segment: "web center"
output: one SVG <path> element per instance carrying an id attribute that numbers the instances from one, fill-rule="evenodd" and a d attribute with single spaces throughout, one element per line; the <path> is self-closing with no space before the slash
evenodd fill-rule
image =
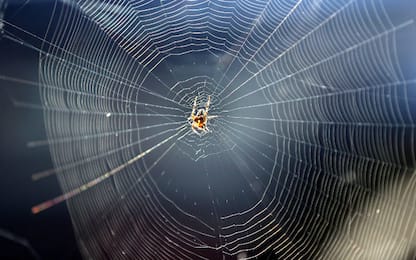
<path id="1" fill-rule="evenodd" d="M 210 96 L 208 96 L 208 98 L 204 108 L 197 109 L 198 102 L 198 96 L 196 96 L 194 100 L 193 106 L 192 109 L 191 114 L 188 119 L 189 124 L 190 123 L 192 131 L 196 134 L 200 136 L 202 136 L 210 132 L 210 131 L 207 125 L 208 125 L 208 120 L 215 117 L 208 114 L 209 110 L 210 102 Z"/>

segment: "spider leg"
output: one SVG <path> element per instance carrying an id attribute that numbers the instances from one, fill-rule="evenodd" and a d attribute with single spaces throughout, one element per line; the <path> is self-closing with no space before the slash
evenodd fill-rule
<path id="1" fill-rule="evenodd" d="M 207 115 L 209 110 L 210 102 L 210 96 L 208 96 L 208 98 L 205 109 L 205 115 Z"/>
<path id="2" fill-rule="evenodd" d="M 198 96 L 196 96 L 194 100 L 193 109 L 192 107 L 191 117 L 195 114 L 197 106 L 197 100 Z"/>
<path id="3" fill-rule="evenodd" d="M 192 131 L 196 134 L 200 136 L 200 134 L 193 125 L 192 127 Z"/>

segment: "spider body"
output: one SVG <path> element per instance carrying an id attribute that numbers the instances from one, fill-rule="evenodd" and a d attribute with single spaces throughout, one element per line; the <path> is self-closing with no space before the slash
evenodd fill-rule
<path id="1" fill-rule="evenodd" d="M 208 116 L 208 114 L 210 103 L 210 96 L 208 96 L 208 100 L 205 106 L 205 108 L 202 108 L 197 111 L 197 98 L 199 97 L 195 97 L 195 98 L 192 111 L 190 116 L 187 121 L 191 124 L 192 131 L 200 136 L 204 135 L 210 131 L 207 126 L 208 119 L 216 117 L 217 116 Z"/>

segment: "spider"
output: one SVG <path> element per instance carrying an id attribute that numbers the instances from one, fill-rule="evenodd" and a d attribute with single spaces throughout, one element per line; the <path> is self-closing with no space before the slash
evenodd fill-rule
<path id="1" fill-rule="evenodd" d="M 201 136 L 209 132 L 211 132 L 210 131 L 207 126 L 208 119 L 214 118 L 218 116 L 208 116 L 208 114 L 210 103 L 210 96 L 208 96 L 208 99 L 204 109 L 203 107 L 197 111 L 197 102 L 198 96 L 196 96 L 194 100 L 194 102 L 191 114 L 189 118 L 188 117 L 188 121 L 191 125 L 192 131 L 198 135 Z"/>

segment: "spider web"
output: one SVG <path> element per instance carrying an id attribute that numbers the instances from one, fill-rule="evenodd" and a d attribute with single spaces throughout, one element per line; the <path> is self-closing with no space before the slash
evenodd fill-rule
<path id="1" fill-rule="evenodd" d="M 386 256 L 392 259 L 408 256 L 415 247 L 415 154 L 414 148 L 415 122 L 415 103 L 411 92 L 414 82 L 405 80 L 396 53 L 395 33 L 412 25 L 413 21 L 392 24 L 382 1 L 327 1 L 317 0 L 223 1 L 219 0 L 171 1 L 110 1 L 80 0 L 57 5 L 40 52 L 41 93 L 49 145 L 55 169 L 41 174 L 56 173 L 64 193 L 57 201 L 67 201 L 82 252 L 86 258 L 187 259 L 250 259 L 263 256 L 279 259 L 375 259 Z M 217 116 L 208 121 L 209 134 L 197 136 L 187 121 L 196 96 L 200 107 L 204 107 L 209 95 L 211 99 L 210 114 Z"/>

